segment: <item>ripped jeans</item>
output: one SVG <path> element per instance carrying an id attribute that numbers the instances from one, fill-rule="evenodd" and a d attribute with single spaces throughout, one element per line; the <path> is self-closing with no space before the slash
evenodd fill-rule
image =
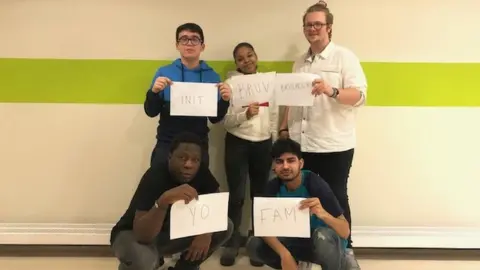
<path id="1" fill-rule="evenodd" d="M 344 242 L 331 228 L 322 227 L 314 230 L 311 238 L 278 238 L 283 245 L 288 249 L 297 262 L 301 261 L 310 262 L 316 264 L 321 265 L 323 270 L 343 270 L 347 269 L 347 263 Z M 250 258 L 263 263 L 275 269 L 281 269 L 281 260 L 277 253 L 273 250 L 261 238 L 253 237 L 247 245 L 247 252 Z"/>

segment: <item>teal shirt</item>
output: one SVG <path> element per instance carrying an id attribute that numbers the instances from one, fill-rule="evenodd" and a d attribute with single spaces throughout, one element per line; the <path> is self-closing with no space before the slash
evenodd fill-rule
<path id="1" fill-rule="evenodd" d="M 310 198 L 311 196 L 308 191 L 305 185 L 304 186 L 306 174 L 307 175 L 312 172 L 303 170 L 301 173 L 302 173 L 302 184 L 296 189 L 292 191 L 289 191 L 284 184 L 281 184 L 278 193 L 275 195 L 278 197 L 305 198 Z M 322 227 L 328 227 L 328 226 L 323 220 L 319 219 L 316 215 L 312 214 L 310 218 L 311 229 L 312 233 L 315 229 Z M 346 248 L 349 240 L 343 239 L 344 248 Z"/>

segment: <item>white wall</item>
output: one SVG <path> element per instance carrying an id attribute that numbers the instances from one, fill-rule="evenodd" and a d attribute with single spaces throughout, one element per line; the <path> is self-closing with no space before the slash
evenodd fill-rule
<path id="1" fill-rule="evenodd" d="M 480 108 L 365 107 L 358 118 L 358 144 L 349 186 L 357 246 L 426 246 L 430 240 L 433 246 L 462 246 L 479 247 L 480 212 L 473 207 L 480 204 L 478 193 L 480 177 L 478 151 Z M 76 223 L 97 224 L 114 223 L 123 212 L 140 178 L 147 166 L 154 139 L 156 120 L 148 119 L 139 105 L 33 104 L 0 104 L 0 223 L 0 240 L 13 242 L 21 236 L 7 232 L 14 226 L 5 223 Z M 188 8 L 182 8 L 172 1 L 134 0 L 62 1 L 5 1 L 0 2 L 0 57 L 92 59 L 169 59 L 177 56 L 174 46 L 174 31 L 177 26 L 186 21 L 199 22 L 205 29 L 207 48 L 204 59 L 230 60 L 232 47 L 238 42 L 246 40 L 255 45 L 261 60 L 291 60 L 307 48 L 301 33 L 301 16 L 306 7 L 316 1 L 265 0 L 259 1 L 209 1 L 211 9 L 202 1 L 183 1 Z M 331 7 L 336 15 L 334 40 L 353 49 L 363 61 L 400 62 L 480 62 L 480 37 L 476 32 L 478 3 L 472 0 L 450 1 L 416 0 L 398 1 L 364 0 L 331 1 Z M 218 125 L 211 132 L 212 169 L 224 186 L 223 155 L 223 129 Z M 442 237 L 467 232 L 468 243 L 461 237 L 449 242 Z M 440 238 L 420 238 L 432 232 Z M 387 234 L 401 235 L 405 237 L 389 238 Z M 51 225 L 51 228 L 62 228 L 67 225 Z M 405 78 L 405 91 L 408 91 L 408 78 Z M 25 236 L 22 241 L 35 241 Z"/>

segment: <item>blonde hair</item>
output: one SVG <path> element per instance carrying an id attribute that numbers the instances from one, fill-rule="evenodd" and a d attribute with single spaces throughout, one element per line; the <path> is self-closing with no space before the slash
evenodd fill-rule
<path id="1" fill-rule="evenodd" d="M 306 11 L 303 17 L 302 23 L 304 26 L 306 17 L 309 13 L 318 12 L 323 12 L 326 16 L 326 23 L 330 30 L 328 34 L 330 40 L 332 36 L 332 31 L 331 26 L 333 23 L 334 19 L 334 15 L 330 11 L 325 1 L 320 0 L 319 2 L 309 7 Z"/>

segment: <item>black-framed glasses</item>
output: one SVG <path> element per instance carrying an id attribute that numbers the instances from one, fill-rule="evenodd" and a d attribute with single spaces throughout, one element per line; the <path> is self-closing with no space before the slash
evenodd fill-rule
<path id="1" fill-rule="evenodd" d="M 194 46 L 201 44 L 203 42 L 200 38 L 195 36 L 191 37 L 185 36 L 183 36 L 178 39 L 178 43 L 180 43 L 182 45 L 188 45 L 189 43 Z"/>
<path id="2" fill-rule="evenodd" d="M 312 28 L 315 30 L 320 30 L 322 27 L 328 25 L 325 23 L 319 22 L 315 22 L 313 23 L 308 23 L 303 25 L 303 29 L 306 30 L 308 30 Z"/>

